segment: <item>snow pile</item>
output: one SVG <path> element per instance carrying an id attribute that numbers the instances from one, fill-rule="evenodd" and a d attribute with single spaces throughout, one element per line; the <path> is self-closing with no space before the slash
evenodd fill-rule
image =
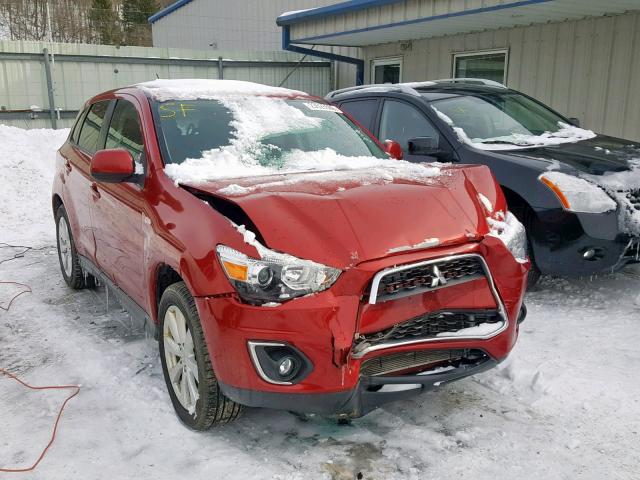
<path id="1" fill-rule="evenodd" d="M 303 92 L 279 87 L 274 87 L 256 83 L 236 80 L 196 79 L 160 79 L 135 85 L 157 101 L 209 99 L 218 99 L 222 96 L 233 95 L 277 95 L 286 96 L 307 95 Z"/>
<path id="2" fill-rule="evenodd" d="M 439 118 L 452 127 L 461 142 L 482 150 L 496 151 L 499 150 L 511 150 L 525 148 L 552 146 L 567 143 L 573 143 L 597 137 L 593 131 L 581 128 L 561 122 L 558 122 L 559 129 L 554 132 L 545 132 L 540 135 L 530 135 L 518 133 L 513 133 L 509 135 L 489 138 L 475 138 L 471 139 L 462 128 L 456 126 L 451 118 L 432 105 L 431 107 L 435 112 Z M 501 142 L 499 143 L 488 143 L 490 142 Z"/>
<path id="3" fill-rule="evenodd" d="M 493 236 L 499 238 L 510 251 L 518 262 L 525 263 L 528 261 L 527 248 L 527 241 L 526 232 L 524 227 L 511 212 L 507 212 L 506 216 L 501 212 L 497 212 L 495 218 L 487 217 L 487 221 L 490 227 L 490 231 L 489 236 Z"/>
<path id="4" fill-rule="evenodd" d="M 10 126 L 0 125 L 0 143 L 4 151 L 0 157 L 0 167 L 3 181 L 0 190 L 0 215 L 3 230 L 2 241 L 30 246 L 37 246 L 53 243 L 55 238 L 55 227 L 52 215 L 51 198 L 52 182 L 55 169 L 56 151 L 65 141 L 69 133 L 68 129 L 55 130 L 43 129 L 26 130 Z"/>

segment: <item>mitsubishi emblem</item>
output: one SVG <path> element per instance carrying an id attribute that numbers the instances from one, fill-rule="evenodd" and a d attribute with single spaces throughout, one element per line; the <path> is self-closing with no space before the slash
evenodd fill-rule
<path id="1" fill-rule="evenodd" d="M 444 286 L 447 282 L 447 281 L 445 277 L 439 269 L 437 265 L 433 265 L 433 278 L 431 282 L 431 288 L 435 288 L 439 286 Z"/>

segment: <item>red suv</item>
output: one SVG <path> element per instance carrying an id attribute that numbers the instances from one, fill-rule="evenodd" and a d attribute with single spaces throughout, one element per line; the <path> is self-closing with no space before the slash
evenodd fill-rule
<path id="1" fill-rule="evenodd" d="M 158 80 L 101 94 L 88 101 L 59 152 L 52 196 L 61 271 L 69 287 L 80 288 L 104 284 L 130 313 L 155 331 L 169 394 L 180 420 L 198 430 L 238 417 L 243 405 L 356 417 L 384 404 L 487 369 L 506 358 L 516 341 L 528 268 L 524 230 L 507 209 L 503 195 L 487 167 L 411 163 L 391 158 L 387 151 L 401 155 L 394 141 L 382 145 L 335 106 L 301 92 L 242 82 L 206 80 Z"/>

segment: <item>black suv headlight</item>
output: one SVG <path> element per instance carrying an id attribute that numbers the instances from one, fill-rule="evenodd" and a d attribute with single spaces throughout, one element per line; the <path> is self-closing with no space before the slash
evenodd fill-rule
<path id="1" fill-rule="evenodd" d="M 298 297 L 322 291 L 330 287 L 339 277 L 341 270 L 329 267 L 312 261 L 300 259 L 294 256 L 273 251 L 259 244 L 254 239 L 252 243 L 258 250 L 262 258 L 257 259 L 224 245 L 218 245 L 216 250 L 221 264 L 226 275 L 242 299 L 251 304 L 264 305 L 271 303 L 280 303 Z"/>

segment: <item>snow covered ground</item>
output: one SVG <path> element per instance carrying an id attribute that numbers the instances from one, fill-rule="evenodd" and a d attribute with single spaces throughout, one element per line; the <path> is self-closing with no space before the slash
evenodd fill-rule
<path id="1" fill-rule="evenodd" d="M 529 316 L 522 326 L 520 340 L 509 360 L 495 370 L 444 387 L 427 395 L 389 405 L 345 426 L 317 416 L 304 419 L 282 411 L 248 410 L 238 422 L 200 434 L 185 429 L 174 415 L 162 377 L 156 343 L 148 339 L 114 303 L 107 307 L 102 291 L 71 291 L 65 286 L 58 267 L 49 202 L 49 185 L 55 144 L 64 141 L 65 132 L 23 131 L 0 126 L 0 169 L 0 220 L 4 229 L 0 241 L 35 247 L 16 259 L 7 261 L 25 249 L 0 246 L 0 280 L 29 284 L 34 292 L 20 296 L 8 312 L 0 311 L 0 368 L 8 369 L 33 385 L 76 383 L 81 385 L 81 393 L 68 404 L 54 444 L 36 471 L 20 478 L 45 479 L 158 479 L 189 478 L 350 479 L 541 479 L 637 479 L 640 468 L 640 354 L 640 267 L 628 268 L 619 274 L 581 281 L 546 279 L 539 290 L 528 295 Z M 0 376 L 0 468 L 31 465 L 46 444 L 55 415 L 67 392 L 32 392 Z M 19 287 L 0 284 L 0 306 L 4 307 Z"/>

